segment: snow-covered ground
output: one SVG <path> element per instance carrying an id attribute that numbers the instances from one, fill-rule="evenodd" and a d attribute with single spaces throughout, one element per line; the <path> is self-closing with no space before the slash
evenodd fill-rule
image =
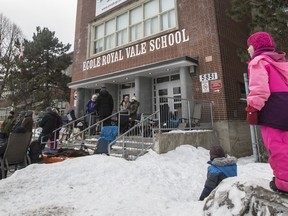
<path id="1" fill-rule="evenodd" d="M 202 210 L 204 203 L 198 200 L 206 179 L 207 167 L 207 161 L 209 157 L 209 151 L 203 148 L 195 148 L 189 145 L 183 145 L 175 150 L 161 155 L 151 151 L 135 161 L 131 161 L 102 155 L 95 155 L 72 159 L 52 164 L 34 164 L 16 172 L 6 179 L 0 181 L 0 216 L 39 216 L 43 215 L 80 216 L 181 216 L 202 215 Z M 269 188 L 269 182 L 272 177 L 272 171 L 268 163 L 253 163 L 253 156 L 238 159 L 238 177 L 227 179 L 220 184 L 230 186 L 229 182 L 237 180 Z M 231 215 L 228 210 L 215 215 Z"/>

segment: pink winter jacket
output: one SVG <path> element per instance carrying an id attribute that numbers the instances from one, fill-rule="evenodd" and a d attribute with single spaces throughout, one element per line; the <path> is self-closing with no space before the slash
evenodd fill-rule
<path id="1" fill-rule="evenodd" d="M 249 94 L 247 98 L 247 101 L 249 105 L 259 110 L 259 124 L 283 130 L 288 130 L 288 63 L 285 58 L 285 53 L 265 52 L 251 60 L 248 65 L 249 81 Z"/>

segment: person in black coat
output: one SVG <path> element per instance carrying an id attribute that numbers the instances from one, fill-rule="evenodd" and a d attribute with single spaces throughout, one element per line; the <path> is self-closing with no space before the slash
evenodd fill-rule
<path id="1" fill-rule="evenodd" d="M 53 112 L 51 107 L 47 107 L 49 108 L 46 108 L 46 113 L 40 122 L 38 126 L 42 128 L 42 131 L 38 139 L 38 140 L 41 145 L 41 149 L 43 150 L 48 141 L 48 140 L 52 134 L 52 133 L 57 127 L 58 119 L 59 121 L 58 114 L 55 112 Z"/>
<path id="2" fill-rule="evenodd" d="M 112 115 L 112 113 L 114 105 L 113 99 L 111 95 L 106 89 L 106 87 L 102 87 L 96 100 L 96 105 L 97 103 L 96 110 L 100 119 L 100 121 L 106 118 L 111 115 Z M 103 126 L 110 126 L 111 124 L 111 119 L 109 118 L 103 122 Z"/>

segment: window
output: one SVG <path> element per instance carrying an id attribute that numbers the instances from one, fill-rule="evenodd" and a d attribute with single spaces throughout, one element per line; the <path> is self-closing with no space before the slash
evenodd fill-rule
<path id="1" fill-rule="evenodd" d="M 154 1 L 147 2 L 144 6 L 144 21 L 145 19 L 144 30 L 145 28 L 144 36 L 148 36 L 157 32 L 158 32 L 158 21 L 159 5 L 157 0 L 152 0 Z"/>
<path id="2" fill-rule="evenodd" d="M 171 81 L 180 80 L 180 75 L 178 74 L 174 75 L 171 75 Z"/>
<path id="3" fill-rule="evenodd" d="M 160 89 L 158 90 L 159 96 L 167 96 L 168 94 L 168 89 Z"/>
<path id="4" fill-rule="evenodd" d="M 105 49 L 108 50 L 106 49 L 111 49 L 115 47 L 115 34 L 114 34 L 116 27 L 115 19 L 113 19 L 111 20 L 107 22 L 106 21 L 105 28 L 106 32 L 105 33 Z"/>
<path id="5" fill-rule="evenodd" d="M 93 31 L 91 31 L 94 36 L 92 40 L 93 48 L 91 51 L 91 55 L 125 45 L 131 42 L 133 42 L 158 33 L 164 31 L 175 28 L 177 24 L 175 6 L 175 0 L 151 0 L 142 4 L 137 7 L 116 16 L 114 18 L 104 22 L 92 25 Z"/>
<path id="6" fill-rule="evenodd" d="M 127 43 L 128 39 L 127 34 L 128 20 L 128 13 L 124 13 L 126 14 L 123 14 L 117 18 L 117 46 L 120 46 Z"/>
<path id="7" fill-rule="evenodd" d="M 143 11 L 142 6 L 140 7 L 138 7 L 130 11 L 130 41 L 134 41 L 142 38 L 143 36 L 143 27 L 142 23 L 143 17 Z"/>
<path id="8" fill-rule="evenodd" d="M 174 7 L 174 0 L 160 0 L 160 5 L 161 19 L 160 17 L 161 25 L 161 30 L 165 30 L 170 28 L 176 26 L 176 17 Z"/>
<path id="9" fill-rule="evenodd" d="M 103 51 L 104 47 L 104 24 L 102 24 L 98 26 L 95 29 L 95 39 L 96 39 L 94 43 L 94 48 L 95 53 Z"/>
<path id="10" fill-rule="evenodd" d="M 121 85 L 121 89 L 127 89 L 135 87 L 135 83 L 126 83 Z"/>
<path id="11" fill-rule="evenodd" d="M 159 83 L 168 82 L 169 80 L 169 76 L 165 76 L 167 77 L 163 77 L 157 78 L 157 83 Z"/>
<path id="12" fill-rule="evenodd" d="M 173 94 L 181 94 L 181 87 L 174 87 L 173 90 Z"/>

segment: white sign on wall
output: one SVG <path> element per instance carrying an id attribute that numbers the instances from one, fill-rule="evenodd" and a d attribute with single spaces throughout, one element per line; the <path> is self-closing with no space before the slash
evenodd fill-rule
<path id="1" fill-rule="evenodd" d="M 202 93 L 208 93 L 209 91 L 209 81 L 202 81 L 201 83 L 202 89 Z"/>
<path id="2" fill-rule="evenodd" d="M 107 11 L 120 4 L 126 1 L 127 0 L 96 0 L 96 16 L 97 16 L 105 12 L 106 11 Z"/>
<path id="3" fill-rule="evenodd" d="M 213 80 L 217 80 L 218 78 L 218 74 L 216 73 L 209 73 L 205 74 L 199 75 L 199 78 L 200 82 Z"/>

